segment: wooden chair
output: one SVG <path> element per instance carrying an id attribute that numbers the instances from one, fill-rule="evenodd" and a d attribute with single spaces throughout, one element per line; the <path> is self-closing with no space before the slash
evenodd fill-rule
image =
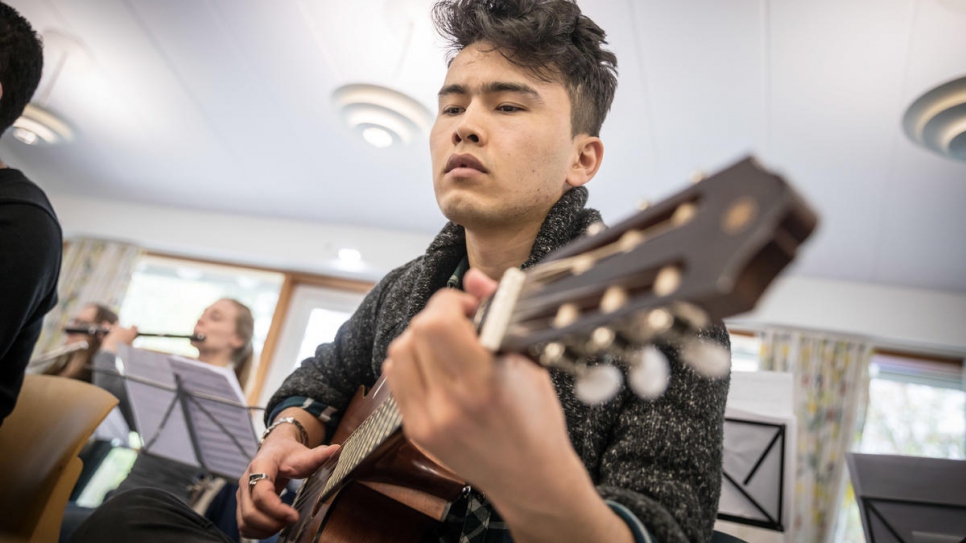
<path id="1" fill-rule="evenodd" d="M 0 427 L 0 536 L 0 543 L 26 542 L 44 543 L 57 541 L 66 504 L 82 467 L 78 454 L 89 437 L 118 401 L 113 395 L 93 385 L 68 378 L 27 374 L 16 407 Z"/>

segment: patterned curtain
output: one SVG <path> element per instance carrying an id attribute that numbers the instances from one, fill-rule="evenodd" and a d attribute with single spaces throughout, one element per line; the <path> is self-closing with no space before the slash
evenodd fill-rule
<path id="1" fill-rule="evenodd" d="M 857 425 L 863 419 L 867 402 L 869 381 L 868 368 L 873 346 L 869 342 L 806 332 L 769 330 L 762 333 L 761 370 L 792 372 L 795 377 L 795 410 L 797 417 L 797 473 L 791 534 L 796 543 L 828 543 L 832 538 L 845 480 L 845 453 L 850 449 Z"/>
<path id="2" fill-rule="evenodd" d="M 59 303 L 45 318 L 42 331 L 34 350 L 33 358 L 60 345 L 64 336 L 62 329 L 73 315 L 86 303 L 101 303 L 115 310 L 120 306 L 137 263 L 145 251 L 139 247 L 124 243 L 88 238 L 70 239 L 64 251 L 58 286 Z"/>

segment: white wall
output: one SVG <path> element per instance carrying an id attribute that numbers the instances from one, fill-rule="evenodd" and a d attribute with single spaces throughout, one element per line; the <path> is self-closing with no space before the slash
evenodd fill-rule
<path id="1" fill-rule="evenodd" d="M 55 193 L 48 190 L 48 195 L 61 222 L 65 238 L 86 236 L 132 242 L 152 251 L 244 264 L 362 279 L 377 279 L 390 270 L 422 254 L 434 236 L 375 229 L 201 211 L 78 197 Z M 363 253 L 363 264 L 356 266 L 346 265 L 337 258 L 340 248 L 353 248 Z"/>
<path id="2" fill-rule="evenodd" d="M 927 352 L 963 356 L 966 352 L 966 293 L 946 292 L 812 278 L 786 276 L 778 279 L 766 293 L 754 311 L 728 321 L 729 325 L 756 327 L 764 325 L 778 325 L 836 332 L 871 338 L 880 347 L 911 348 Z"/>
<path id="3" fill-rule="evenodd" d="M 380 229 L 327 225 L 318 223 L 206 212 L 91 199 L 48 192 L 49 196 L 61 220 L 66 237 L 91 236 L 131 241 L 151 250 L 231 262 L 356 278 L 377 279 L 393 268 L 421 254 L 432 239 L 432 235 L 395 232 Z M 792 276 L 785 276 L 776 281 L 754 312 L 729 320 L 729 324 L 751 328 L 767 325 L 782 325 L 871 337 L 878 345 L 921 349 L 928 352 L 966 354 L 966 293 L 944 292 Z M 365 265 L 349 268 L 337 259 L 337 251 L 344 246 L 362 251 Z"/>

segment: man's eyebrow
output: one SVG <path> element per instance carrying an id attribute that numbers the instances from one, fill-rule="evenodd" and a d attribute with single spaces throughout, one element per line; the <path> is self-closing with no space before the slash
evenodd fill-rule
<path id="1" fill-rule="evenodd" d="M 543 102 L 541 95 L 532 87 L 523 83 L 503 82 L 491 82 L 483 85 L 481 89 L 481 94 L 489 94 L 510 93 L 525 94 L 538 101 Z M 443 87 L 438 94 L 440 98 L 444 96 L 456 94 L 463 95 L 471 94 L 466 86 L 458 84 L 452 84 Z"/>
<path id="2" fill-rule="evenodd" d="M 463 95 L 468 94 L 468 90 L 465 86 L 457 84 L 450 84 L 452 85 L 447 85 L 440 89 L 438 93 L 438 97 L 441 97 L 454 94 L 458 94 Z"/>
<path id="3" fill-rule="evenodd" d="M 538 92 L 532 87 L 523 83 L 507 82 L 491 82 L 483 85 L 482 92 L 485 94 L 512 93 L 523 94 L 527 95 L 542 102 L 542 98 Z"/>

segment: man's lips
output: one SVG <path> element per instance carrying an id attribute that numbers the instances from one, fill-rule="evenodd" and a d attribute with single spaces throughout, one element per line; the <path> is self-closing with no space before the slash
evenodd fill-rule
<path id="1" fill-rule="evenodd" d="M 451 156 L 448 160 L 445 166 L 444 173 L 448 173 L 454 170 L 454 169 L 465 168 L 476 170 L 483 173 L 487 173 L 487 169 L 483 167 L 479 160 L 469 154 L 457 154 Z"/>

